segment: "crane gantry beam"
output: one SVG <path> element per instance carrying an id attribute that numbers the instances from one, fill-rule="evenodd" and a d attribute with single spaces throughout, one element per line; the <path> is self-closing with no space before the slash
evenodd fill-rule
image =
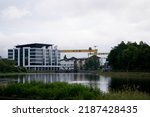
<path id="1" fill-rule="evenodd" d="M 60 52 L 65 53 L 80 52 L 86 52 L 93 53 L 97 53 L 97 49 L 93 50 L 84 49 L 80 49 L 78 50 L 59 50 Z"/>
<path id="2" fill-rule="evenodd" d="M 72 53 L 76 52 L 83 53 L 85 52 L 89 54 L 87 55 L 108 55 L 110 53 L 99 53 L 97 49 L 74 49 L 70 50 L 66 49 L 68 50 L 58 50 L 62 53 Z"/>

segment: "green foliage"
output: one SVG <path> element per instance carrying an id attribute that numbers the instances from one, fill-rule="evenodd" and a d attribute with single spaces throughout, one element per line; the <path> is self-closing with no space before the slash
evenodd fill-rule
<path id="1" fill-rule="evenodd" d="M 116 46 L 113 48 L 108 56 L 109 65 L 111 65 L 111 66 L 114 70 L 131 71 L 150 71 L 150 46 L 145 43 L 143 43 L 142 40 L 139 44 L 135 43 L 128 42 L 126 45 L 124 42 L 122 42 L 117 46 Z"/>
<path id="2" fill-rule="evenodd" d="M 15 61 L 6 59 L 0 59 L 0 72 L 3 73 L 17 72 L 26 72 L 26 69 L 22 67 L 16 67 L 15 65 Z"/>
<path id="3" fill-rule="evenodd" d="M 0 89 L 0 98 L 2 98 L 4 99 L 8 97 L 11 99 L 37 99 L 56 100 L 98 100 L 111 99 L 115 100 L 126 99 L 141 99 L 139 100 L 146 99 L 150 99 L 150 96 L 147 94 L 142 93 L 135 90 L 130 89 L 130 88 L 120 91 L 111 91 L 108 93 L 103 93 L 98 90 L 100 89 L 85 86 L 78 84 L 71 84 L 59 82 L 51 83 L 46 84 L 42 83 L 31 82 L 29 85 L 28 83 L 22 84 L 9 84 L 8 86 L 4 87 L 1 86 Z"/>
<path id="4" fill-rule="evenodd" d="M 109 77 L 118 78 L 150 78 L 150 72 L 105 72 L 97 71 L 98 74 Z"/>
<path id="5" fill-rule="evenodd" d="M 52 83 L 47 84 L 39 83 L 32 82 L 31 84 L 26 83 L 24 84 L 13 84 L 9 85 L 6 87 L 0 88 L 0 96 L 9 97 L 17 96 L 15 97 L 17 98 L 34 99 L 49 99 L 53 100 L 70 99 L 96 99 L 96 98 L 100 93 L 98 89 L 95 89 L 91 87 L 81 86 L 83 85 L 76 84 L 70 85 L 72 84 L 62 83 L 58 82 Z"/>
<path id="6" fill-rule="evenodd" d="M 150 96 L 149 95 L 138 91 L 129 90 L 125 90 L 123 91 L 111 91 L 110 93 L 106 94 L 103 95 L 103 99 L 108 100 L 149 100 L 150 98 Z"/>
<path id="7" fill-rule="evenodd" d="M 85 65 L 85 69 L 88 70 L 97 70 L 100 66 L 99 57 L 98 57 L 95 55 L 94 55 L 90 57 L 86 60 Z"/>

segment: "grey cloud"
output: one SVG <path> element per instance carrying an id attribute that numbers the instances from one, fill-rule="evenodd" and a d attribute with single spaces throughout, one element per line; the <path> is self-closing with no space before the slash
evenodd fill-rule
<path id="1" fill-rule="evenodd" d="M 30 11 L 29 11 L 25 9 L 18 9 L 18 8 L 13 6 L 9 6 L 8 8 L 2 10 L 1 13 L 3 19 L 4 17 L 6 21 L 7 18 L 8 20 L 19 19 L 23 17 L 31 15 Z"/>
<path id="2" fill-rule="evenodd" d="M 1 31 L 0 38 L 1 43 L 0 46 L 6 49 L 7 48 L 15 45 L 19 43 L 41 42 L 48 43 L 52 43 L 56 44 L 61 48 L 86 48 L 90 46 L 98 45 L 98 48 L 102 51 L 108 51 L 114 46 L 122 41 L 145 41 L 150 44 L 149 38 L 150 38 L 149 30 L 150 28 L 150 6 L 149 8 L 150 0 L 4 0 L 0 2 L 0 13 L 4 9 L 9 8 L 7 7 L 13 6 L 19 9 L 25 9 L 33 14 L 30 16 L 28 16 L 17 19 L 6 21 L 8 20 L 0 18 L 0 33 Z M 1 52 L 5 50 L 1 50 Z"/>

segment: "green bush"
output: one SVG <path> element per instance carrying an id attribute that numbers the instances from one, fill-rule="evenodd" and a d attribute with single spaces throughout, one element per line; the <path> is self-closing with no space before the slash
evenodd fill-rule
<path id="1" fill-rule="evenodd" d="M 29 84 L 28 83 L 22 84 L 10 84 L 7 86 L 0 87 L 0 97 L 8 97 L 18 99 L 37 99 L 56 100 L 95 100 L 100 99 L 98 100 L 109 99 L 117 100 L 120 99 L 150 99 L 150 95 L 146 94 L 136 91 L 129 89 L 124 90 L 120 91 L 111 91 L 108 93 L 103 93 L 99 91 L 99 89 L 94 88 L 85 86 L 78 84 L 71 84 L 59 82 L 51 83 L 46 84 L 38 82 L 39 83 L 33 82 Z"/>
<path id="2" fill-rule="evenodd" d="M 15 61 L 6 59 L 0 59 L 0 73 L 7 73 L 20 72 L 27 72 L 27 70 L 25 68 L 16 66 L 15 63 Z"/>
<path id="3" fill-rule="evenodd" d="M 57 83 L 51 83 L 47 84 L 39 83 L 32 82 L 31 84 L 26 83 L 24 84 L 11 84 L 6 87 L 4 87 L 0 88 L 0 96 L 7 96 L 12 97 L 10 96 L 15 96 L 19 98 L 32 99 L 54 99 L 58 100 L 67 99 L 94 99 L 100 94 L 99 90 L 94 89 L 90 87 L 86 87 L 78 84 L 73 84 L 73 85 L 65 83 L 55 82 Z"/>

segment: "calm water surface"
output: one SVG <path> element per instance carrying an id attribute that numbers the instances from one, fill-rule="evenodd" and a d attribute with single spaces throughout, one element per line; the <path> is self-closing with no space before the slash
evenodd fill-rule
<path id="1" fill-rule="evenodd" d="M 135 89 L 140 91 L 150 93 L 150 78 L 116 78 L 106 77 L 99 75 L 90 74 L 86 73 L 36 73 L 34 74 L 21 75 L 11 76 L 6 76 L 0 77 L 0 85 L 4 85 L 8 83 L 29 83 L 33 81 L 38 81 L 46 83 L 59 82 L 67 82 L 71 84 L 77 83 L 88 86 L 96 87 L 100 89 L 100 91 L 108 93 L 107 92 L 111 91 L 109 90 L 123 90 L 129 88 Z"/>

